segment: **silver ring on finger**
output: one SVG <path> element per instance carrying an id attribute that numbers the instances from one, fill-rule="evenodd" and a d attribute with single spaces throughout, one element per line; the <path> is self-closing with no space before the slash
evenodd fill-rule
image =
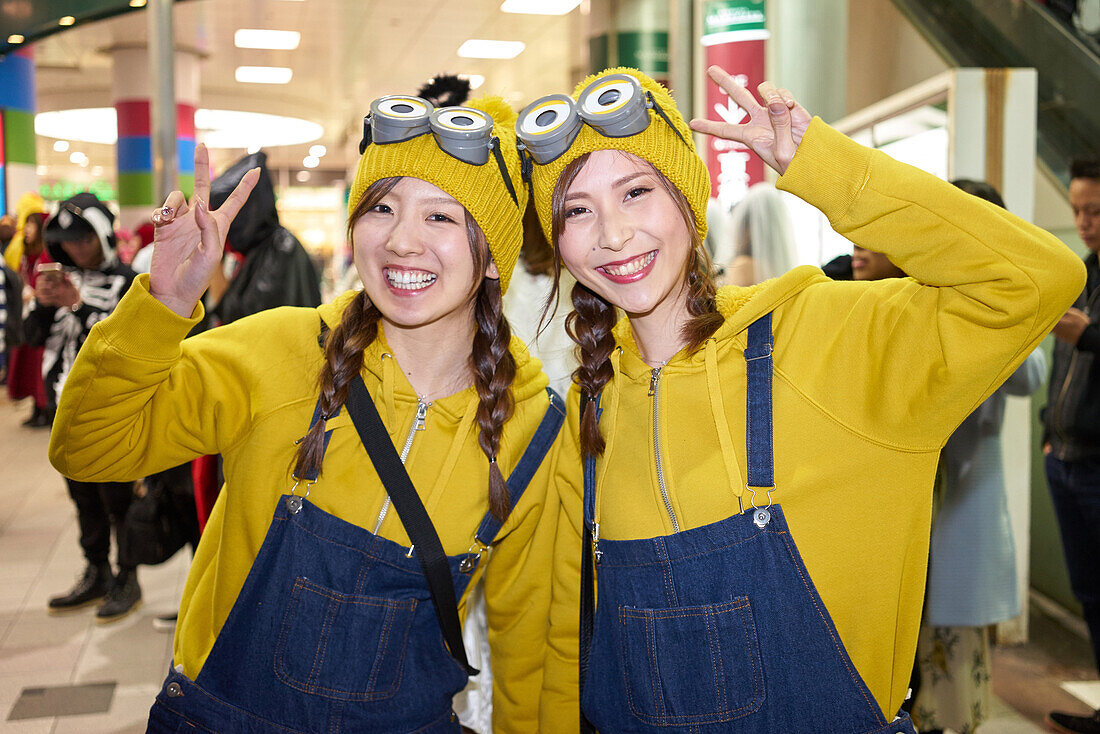
<path id="1" fill-rule="evenodd" d="M 163 225 L 171 222 L 174 217 L 175 211 L 176 210 L 166 205 L 153 211 L 151 218 L 154 225 Z"/>

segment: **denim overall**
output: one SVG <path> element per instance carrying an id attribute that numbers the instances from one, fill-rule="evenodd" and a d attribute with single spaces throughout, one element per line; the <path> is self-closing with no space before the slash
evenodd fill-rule
<path id="1" fill-rule="evenodd" d="M 801 559 L 779 504 L 755 508 L 717 522 L 671 535 L 639 540 L 598 540 L 598 601 L 582 706 L 587 718 L 602 734 L 663 732 L 781 734 L 916 734 L 907 714 L 888 722 L 849 657 Z M 771 314 L 750 325 L 745 356 L 748 369 L 748 485 L 770 498 L 773 487 Z M 584 490 L 585 519 L 591 526 L 595 516 L 595 460 L 586 460 Z"/>
<path id="2" fill-rule="evenodd" d="M 451 708 L 452 697 L 467 685 L 467 672 L 448 652 L 423 572 L 411 550 L 325 512 L 293 490 L 278 500 L 271 526 L 234 605 L 195 682 L 171 669 L 151 710 L 148 731 L 157 734 L 171 732 L 379 732 L 455 733 L 462 730 Z M 515 507 L 556 436 L 565 415 L 561 399 L 549 388 L 550 406 L 507 483 Z M 502 523 L 486 513 L 469 552 L 448 558 L 456 595 L 460 599 L 482 554 L 499 532 Z M 313 420 L 320 418 L 319 404 Z"/>

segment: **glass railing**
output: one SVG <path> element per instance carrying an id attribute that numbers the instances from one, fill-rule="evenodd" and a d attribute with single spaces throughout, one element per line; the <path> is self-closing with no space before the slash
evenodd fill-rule
<path id="1" fill-rule="evenodd" d="M 1038 72 L 1038 154 L 1044 164 L 1056 178 L 1068 186 L 1070 160 L 1077 157 L 1100 157 L 1100 59 L 1093 44 L 1062 24 L 1034 0 L 891 0 L 950 64 L 957 66 L 999 67 L 1034 67 Z"/>

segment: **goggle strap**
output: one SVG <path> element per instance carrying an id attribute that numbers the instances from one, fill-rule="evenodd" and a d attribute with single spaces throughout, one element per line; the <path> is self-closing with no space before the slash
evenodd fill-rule
<path id="1" fill-rule="evenodd" d="M 534 196 L 533 183 L 533 175 L 534 158 L 522 147 L 518 149 L 521 163 L 521 178 L 526 183 L 528 190 L 529 200 L 533 200 Z"/>
<path id="2" fill-rule="evenodd" d="M 517 207 L 519 207 L 518 198 L 511 180 L 509 176 L 506 164 L 500 146 L 499 138 L 493 137 L 490 142 L 490 148 L 497 163 L 505 185 L 510 195 Z"/>
<path id="3" fill-rule="evenodd" d="M 364 117 L 363 128 L 363 136 L 359 144 L 359 153 L 361 156 L 372 141 L 371 117 L 368 115 Z"/>
<path id="4" fill-rule="evenodd" d="M 646 94 L 648 102 L 657 113 L 669 126 L 681 141 L 688 146 L 687 142 L 656 101 L 651 92 L 647 91 Z"/>

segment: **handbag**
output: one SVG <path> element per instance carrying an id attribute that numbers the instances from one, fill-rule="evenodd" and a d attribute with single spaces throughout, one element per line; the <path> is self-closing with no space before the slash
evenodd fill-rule
<path id="1" fill-rule="evenodd" d="M 198 534 L 197 517 L 188 516 L 186 502 L 178 502 L 175 495 L 183 497 L 188 494 L 190 479 L 190 463 L 149 476 L 135 483 L 135 496 L 128 508 L 119 539 L 120 558 L 129 564 L 156 565 L 165 562 L 189 542 L 197 542 Z M 192 490 L 190 494 L 192 507 L 190 515 L 194 515 Z"/>

